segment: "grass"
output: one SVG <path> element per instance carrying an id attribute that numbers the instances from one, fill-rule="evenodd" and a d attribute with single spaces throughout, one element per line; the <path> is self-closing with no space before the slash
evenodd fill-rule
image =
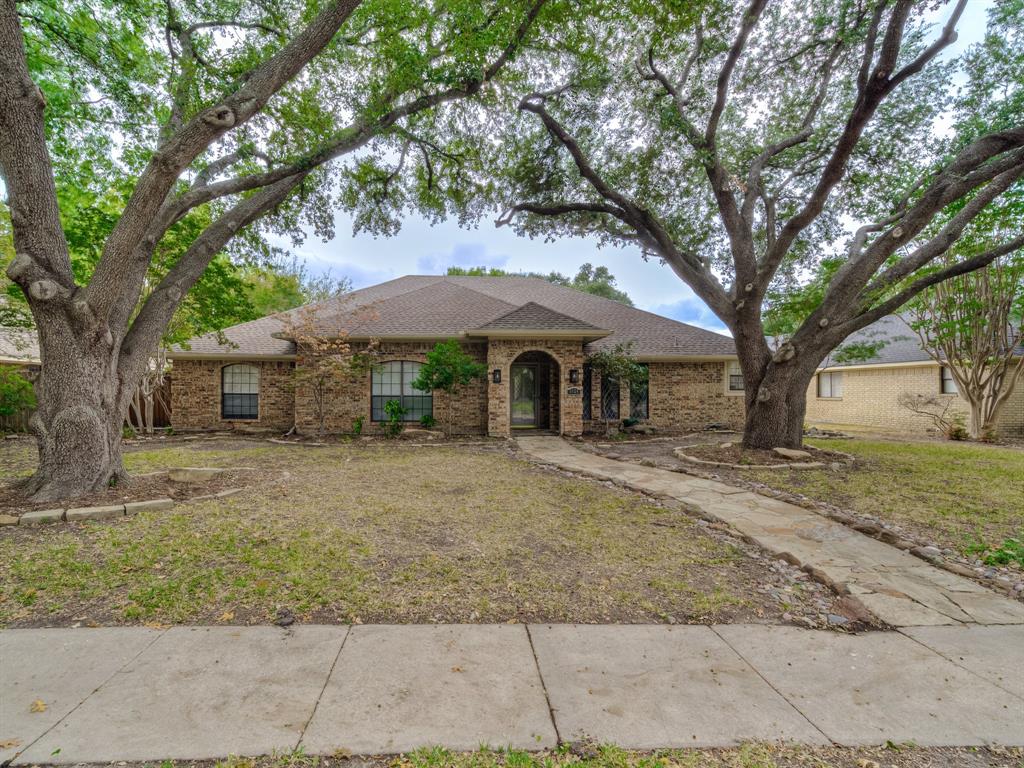
<path id="1" fill-rule="evenodd" d="M 765 567 L 718 538 L 712 538 L 679 510 L 598 483 L 555 475 L 493 450 L 353 444 L 317 449 L 215 440 L 129 452 L 125 464 L 135 473 L 175 466 L 257 467 L 252 485 L 233 498 L 178 505 L 173 509 L 110 522 L 0 529 L 0 624 L 9 626 L 142 623 L 268 623 L 285 607 L 303 621 L 339 622 L 666 621 L 694 622 L 744 620 L 778 614 L 782 610 L 757 591 Z"/>
<path id="2" fill-rule="evenodd" d="M 1019 748 L 921 748 L 910 744 L 879 747 L 809 747 L 793 745 L 747 743 L 734 748 L 669 750 L 650 752 L 631 751 L 608 745 L 564 745 L 553 751 L 531 752 L 482 748 L 476 751 L 460 753 L 438 748 L 424 749 L 400 756 L 362 759 L 339 755 L 327 757 L 308 756 L 300 751 L 259 758 L 232 758 L 212 764 L 210 768 L 330 768 L 339 764 L 360 768 L 742 768 L 907 768 L 977 768 L 1021 766 L 1024 754 Z M 159 768 L 178 768 L 184 764 L 167 761 Z"/>
<path id="3" fill-rule="evenodd" d="M 811 470 L 785 473 L 751 470 L 746 476 L 780 490 L 794 492 L 898 523 L 928 538 L 965 554 L 973 554 L 980 543 L 982 549 L 997 548 L 1008 538 L 1024 539 L 1024 450 L 950 442 L 903 442 L 858 439 L 807 441 L 817 447 L 842 451 L 857 456 L 858 466 L 850 471 Z"/>

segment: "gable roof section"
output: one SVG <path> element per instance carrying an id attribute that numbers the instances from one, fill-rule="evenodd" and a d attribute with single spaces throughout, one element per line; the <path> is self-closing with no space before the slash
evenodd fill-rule
<path id="1" fill-rule="evenodd" d="M 608 335 L 612 332 L 605 330 L 531 301 L 468 332 L 468 335 L 490 336 L 495 335 L 520 335 L 532 333 L 555 334 L 570 336 L 579 336 L 595 340 Z"/>
<path id="2" fill-rule="evenodd" d="M 352 338 L 412 338 L 439 339 L 469 335 L 495 324 L 493 329 L 561 331 L 572 337 L 595 338 L 586 347 L 587 351 L 611 347 L 620 342 L 634 342 L 634 354 L 642 360 L 685 358 L 735 358 L 733 339 L 610 300 L 530 277 L 406 276 L 313 305 L 317 324 L 324 334 L 345 332 Z M 228 328 L 221 332 L 230 344 L 221 344 L 217 333 L 206 334 L 172 350 L 171 358 L 232 357 L 285 357 L 295 355 L 294 343 L 283 336 L 290 322 L 298 322 L 300 308 Z M 597 338 L 602 331 L 609 335 Z"/>

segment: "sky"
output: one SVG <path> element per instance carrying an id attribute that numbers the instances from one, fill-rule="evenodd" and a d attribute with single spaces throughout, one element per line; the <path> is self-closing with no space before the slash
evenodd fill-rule
<path id="1" fill-rule="evenodd" d="M 398 235 L 380 239 L 364 233 L 353 237 L 351 219 L 343 213 L 336 217 L 335 238 L 325 243 L 312 232 L 298 249 L 283 241 L 279 243 L 305 261 L 311 273 L 329 272 L 335 277 L 349 277 L 357 289 L 408 274 L 443 274 L 449 266 L 471 267 L 476 266 L 498 267 L 516 272 L 560 272 L 572 276 L 583 262 L 607 266 L 617 280 L 617 286 L 628 294 L 638 307 L 691 324 L 724 333 L 725 326 L 670 268 L 656 260 L 645 262 L 637 248 L 598 247 L 593 239 L 569 238 L 549 242 L 519 237 L 508 228 L 496 228 L 493 222 L 483 221 L 475 229 L 461 229 L 454 220 L 433 225 L 418 216 L 409 215 Z M 985 25 L 985 11 L 991 0 L 972 0 L 959 25 L 959 39 L 944 55 L 957 56 L 967 46 L 981 39 Z M 932 16 L 941 24 L 948 16 L 950 6 L 945 6 Z"/>

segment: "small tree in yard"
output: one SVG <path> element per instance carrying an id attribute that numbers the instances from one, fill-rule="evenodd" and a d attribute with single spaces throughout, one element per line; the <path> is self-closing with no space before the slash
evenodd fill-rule
<path id="1" fill-rule="evenodd" d="M 308 391 L 312 401 L 317 427 L 317 436 L 323 438 L 326 426 L 326 405 L 332 384 L 351 374 L 357 365 L 356 360 L 351 354 L 351 347 L 344 332 L 340 330 L 329 332 L 317 323 L 317 312 L 315 307 L 302 307 L 294 313 L 285 316 L 285 329 L 281 334 L 295 342 L 300 359 L 295 369 L 294 378 L 295 385 Z"/>
<path id="2" fill-rule="evenodd" d="M 1024 335 L 1024 254 L 1018 254 L 997 260 L 987 268 L 956 277 L 926 290 L 910 306 L 910 325 L 917 332 L 923 347 L 932 358 L 948 368 L 956 384 L 959 394 L 967 400 L 970 410 L 968 433 L 972 439 L 987 438 L 993 434 L 1001 411 L 1024 373 L 1024 356 L 1014 356 Z"/>
<path id="3" fill-rule="evenodd" d="M 636 361 L 632 353 L 633 342 L 616 344 L 611 350 L 600 350 L 590 355 L 588 361 L 594 375 L 600 379 L 606 377 L 616 381 L 620 387 L 624 385 L 632 389 L 644 385 L 648 380 L 648 369 Z M 611 434 L 611 419 L 604 418 L 604 409 L 602 404 L 602 419 L 605 423 L 606 434 Z"/>
<path id="4" fill-rule="evenodd" d="M 454 338 L 436 345 L 426 356 L 426 360 L 412 386 L 419 390 L 428 392 L 439 390 L 447 393 L 448 413 L 446 424 L 446 436 L 451 437 L 453 426 L 453 407 L 456 394 L 463 387 L 468 386 L 472 381 L 486 377 L 487 366 L 476 361 L 466 353 Z"/>

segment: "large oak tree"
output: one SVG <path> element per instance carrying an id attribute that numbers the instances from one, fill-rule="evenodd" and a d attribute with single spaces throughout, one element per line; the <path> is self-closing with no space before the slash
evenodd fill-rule
<path id="1" fill-rule="evenodd" d="M 1024 170 L 1024 89 L 1020 0 L 996 0 L 985 41 L 957 59 L 951 52 L 968 0 L 940 3 L 917 0 L 753 0 L 731 2 L 700 3 L 592 3 L 585 30 L 535 78 L 535 89 L 519 102 L 521 117 L 504 132 L 504 182 L 489 186 L 504 212 L 498 221 L 531 235 L 590 234 L 612 242 L 632 244 L 670 266 L 728 327 L 735 339 L 746 386 L 745 445 L 760 448 L 801 445 L 807 388 L 820 362 L 848 336 L 894 310 L 928 286 L 981 267 L 1024 246 L 1024 233 L 1010 230 L 982 251 L 951 261 L 941 259 L 953 245 L 985 223 L 979 215 L 1022 186 Z M 816 288 L 789 335 L 777 349 L 766 338 L 762 315 L 769 301 L 811 277 Z"/>
<path id="2" fill-rule="evenodd" d="M 253 224 L 296 234 L 303 224 L 329 234 L 333 209 L 403 182 L 429 207 L 456 181 L 443 170 L 456 152 L 434 128 L 433 112 L 467 97 L 486 102 L 489 84 L 507 68 L 554 4 L 539 0 L 403 2 L 396 0 L 225 0 L 31 1 L 0 0 L 0 166 L 9 206 L 15 254 L 6 273 L 24 291 L 39 335 L 43 371 L 37 385 L 38 408 L 31 422 L 39 445 L 39 467 L 28 487 L 37 499 L 56 499 L 96 489 L 123 478 L 120 442 L 125 413 L 138 381 L 177 308 L 217 254 L 255 237 Z M 130 191 L 101 240 L 88 279 L 75 279 L 60 190 L 77 184 L 98 185 L 128 176 Z M 154 285 L 152 266 L 168 238 L 189 237 Z M 400 156 L 398 170 L 383 171 L 382 161 Z"/>

